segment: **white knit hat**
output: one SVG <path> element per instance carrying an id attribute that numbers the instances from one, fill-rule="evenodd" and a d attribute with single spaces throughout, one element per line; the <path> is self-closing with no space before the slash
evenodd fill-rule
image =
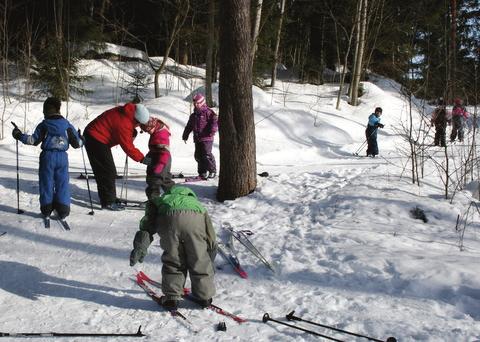
<path id="1" fill-rule="evenodd" d="M 144 105 L 140 104 L 136 104 L 135 118 L 138 122 L 142 124 L 146 124 L 148 122 L 149 118 L 150 115 L 148 110 Z"/>

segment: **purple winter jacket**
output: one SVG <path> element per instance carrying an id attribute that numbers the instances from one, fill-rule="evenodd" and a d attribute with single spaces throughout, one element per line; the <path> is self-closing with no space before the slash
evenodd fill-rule
<path id="1" fill-rule="evenodd" d="M 190 116 L 187 124 L 184 130 L 182 137 L 183 140 L 188 140 L 189 133 L 193 131 L 193 136 L 194 142 L 213 141 L 215 133 L 218 131 L 218 120 L 217 116 L 214 111 L 207 106 L 205 106 L 200 109 L 195 108 L 193 113 Z"/>

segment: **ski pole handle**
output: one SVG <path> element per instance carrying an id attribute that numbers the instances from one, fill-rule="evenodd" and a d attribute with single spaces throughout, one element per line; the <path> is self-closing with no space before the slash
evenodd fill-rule
<path id="1" fill-rule="evenodd" d="M 18 130 L 18 126 L 12 121 L 11 120 L 11 124 L 15 127 L 13 128 L 17 128 Z"/>

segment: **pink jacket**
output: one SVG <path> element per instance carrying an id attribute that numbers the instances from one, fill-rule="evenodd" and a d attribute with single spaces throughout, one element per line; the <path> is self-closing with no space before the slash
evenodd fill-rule
<path id="1" fill-rule="evenodd" d="M 171 134 L 168 126 L 158 119 L 151 117 L 149 121 L 146 125 L 141 125 L 141 128 L 145 131 L 150 134 L 149 145 L 149 151 L 148 156 L 153 160 L 147 170 L 147 174 L 160 174 L 167 164 L 171 162 L 171 155 L 169 149 L 169 139 Z"/>
<path id="2" fill-rule="evenodd" d="M 469 114 L 463 106 L 459 106 L 455 105 L 452 110 L 452 117 L 458 116 L 462 116 L 466 119 L 468 118 Z"/>

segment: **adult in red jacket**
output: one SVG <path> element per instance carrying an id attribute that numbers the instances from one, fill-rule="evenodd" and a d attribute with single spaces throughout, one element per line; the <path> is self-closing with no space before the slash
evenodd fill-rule
<path id="1" fill-rule="evenodd" d="M 129 157 L 138 162 L 149 165 L 149 159 L 144 157 L 143 153 L 133 145 L 134 136 L 136 132 L 135 128 L 141 124 L 147 124 L 149 117 L 149 113 L 146 107 L 141 104 L 128 103 L 123 106 L 119 106 L 108 110 L 104 112 L 88 124 L 84 131 L 85 145 L 88 156 L 97 184 L 98 194 L 102 208 L 116 211 L 125 209 L 117 203 L 115 179 L 117 173 L 113 157 L 111 151 L 111 147 L 119 145 Z"/>

